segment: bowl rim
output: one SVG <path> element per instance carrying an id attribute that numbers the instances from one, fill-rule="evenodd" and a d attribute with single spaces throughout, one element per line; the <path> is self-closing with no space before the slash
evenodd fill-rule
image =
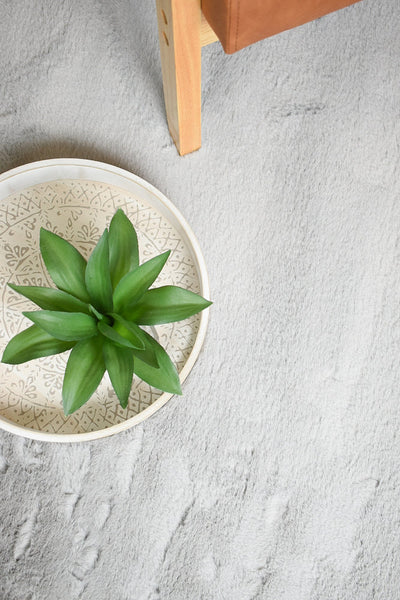
<path id="1" fill-rule="evenodd" d="M 191 227 L 176 206 L 157 188 L 142 178 L 125 169 L 95 160 L 71 158 L 57 158 L 37 161 L 16 167 L 0 174 L 0 185 L 10 179 L 24 173 L 50 167 L 84 167 L 106 171 L 134 182 L 152 194 L 172 213 L 184 230 L 191 245 L 192 250 L 197 262 L 200 287 L 200 293 L 205 297 L 210 297 L 209 280 L 204 258 L 197 239 Z M 56 434 L 24 427 L 16 424 L 0 415 L 0 428 L 23 437 L 41 441 L 60 443 L 72 443 L 98 440 L 125 431 L 149 418 L 172 398 L 175 394 L 163 392 L 160 397 L 149 406 L 133 417 L 107 428 L 90 432 L 67 434 Z M 209 308 L 200 313 L 200 323 L 193 348 L 182 370 L 179 375 L 181 384 L 187 378 L 198 357 L 204 342 L 209 318 Z M 63 179 L 73 178 L 67 176 Z"/>

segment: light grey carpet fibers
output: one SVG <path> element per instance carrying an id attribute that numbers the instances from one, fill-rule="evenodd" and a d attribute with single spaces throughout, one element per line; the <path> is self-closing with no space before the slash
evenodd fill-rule
<path id="1" fill-rule="evenodd" d="M 69 156 L 102 160 L 129 169 L 157 186 L 178 206 L 198 235 L 209 269 L 213 305 L 207 340 L 199 360 L 184 387 L 184 397 L 174 399 L 148 421 L 125 433 L 99 442 L 65 446 L 31 442 L 5 433 L 0 433 L 0 600 L 396 600 L 400 598 L 400 490 L 399 486 L 400 198 L 399 163 L 400 115 L 400 9 L 398 0 L 369 0 L 226 57 L 217 44 L 203 50 L 203 149 L 180 159 L 169 137 L 164 114 L 154 3 L 137 0 L 0 1 L 0 171 L 38 159 Z"/>

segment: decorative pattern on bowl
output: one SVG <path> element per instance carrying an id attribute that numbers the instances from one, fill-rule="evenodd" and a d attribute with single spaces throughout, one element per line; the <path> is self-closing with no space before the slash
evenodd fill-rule
<path id="1" fill-rule="evenodd" d="M 72 179 L 59 179 L 37 184 L 9 196 L 0 204 L 0 349 L 1 355 L 9 339 L 32 324 L 21 314 L 22 310 L 36 310 L 36 306 L 10 289 L 6 284 L 54 286 L 45 269 L 39 250 L 39 227 L 45 227 L 67 239 L 87 258 L 118 207 L 122 208 L 135 227 L 138 237 L 141 263 L 170 248 L 172 253 L 154 286 L 174 284 L 201 294 L 200 277 L 193 258 L 193 249 L 184 240 L 181 233 L 159 209 L 131 192 L 104 182 Z M 133 419 L 152 405 L 162 396 L 170 396 L 152 388 L 135 376 L 127 409 L 122 409 L 114 392 L 107 374 L 89 402 L 71 416 L 63 416 L 61 395 L 62 381 L 68 353 L 64 353 L 13 366 L 0 364 L 0 419 L 30 431 L 30 437 L 47 438 L 34 432 L 65 436 L 102 431 Z M 201 318 L 199 314 L 184 321 L 151 328 L 181 373 L 194 347 Z"/>

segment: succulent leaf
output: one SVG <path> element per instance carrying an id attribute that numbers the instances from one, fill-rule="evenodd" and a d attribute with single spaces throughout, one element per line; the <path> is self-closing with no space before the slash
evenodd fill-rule
<path id="1" fill-rule="evenodd" d="M 70 312 L 79 312 L 89 314 L 89 306 L 77 298 L 68 293 L 58 289 L 35 286 L 20 286 L 13 284 L 8 284 L 10 288 L 29 299 L 41 308 L 45 310 L 50 310 Z"/>
<path id="2" fill-rule="evenodd" d="M 151 366 L 139 358 L 137 350 L 134 353 L 134 373 L 150 385 L 158 389 L 171 393 L 181 395 L 182 393 L 178 372 L 167 353 L 157 341 L 144 331 L 148 345 L 155 353 L 158 364 L 158 369 Z"/>
<path id="3" fill-rule="evenodd" d="M 93 305 L 89 305 L 90 314 L 94 315 L 98 320 L 102 320 L 107 322 L 108 324 L 108 318 L 97 310 Z"/>
<path id="4" fill-rule="evenodd" d="M 97 334 L 97 329 L 96 322 L 93 318 L 86 314 L 80 313 L 74 313 L 58 311 L 48 311 L 44 310 L 42 311 L 23 312 L 22 314 L 33 322 L 42 329 L 55 338 L 59 340 L 70 341 L 75 341 L 91 337 Z"/>
<path id="5" fill-rule="evenodd" d="M 52 279 L 58 288 L 75 296 L 87 304 L 90 301 L 86 288 L 85 279 L 86 261 L 76 248 L 59 236 L 45 229 L 41 228 L 40 233 L 40 248 L 43 259 L 47 269 Z"/>
<path id="6" fill-rule="evenodd" d="M 32 326 L 13 337 L 6 346 L 2 359 L 2 363 L 13 364 L 20 364 L 38 358 L 61 353 L 72 348 L 76 342 L 58 340 L 36 325 Z"/>
<path id="7" fill-rule="evenodd" d="M 132 384 L 134 365 L 134 360 L 132 351 L 127 348 L 117 348 L 113 343 L 106 339 L 103 344 L 103 353 L 105 365 L 110 377 L 114 389 L 121 404 L 122 408 L 126 408 Z"/>
<path id="8" fill-rule="evenodd" d="M 110 275 L 109 258 L 108 231 L 106 228 L 92 253 L 88 261 L 85 274 L 85 280 L 86 286 L 92 305 L 101 313 L 112 312 L 112 288 Z"/>
<path id="9" fill-rule="evenodd" d="M 131 343 L 135 345 L 136 348 L 140 350 L 144 350 L 146 345 L 146 338 L 143 331 L 136 323 L 128 321 L 119 315 L 113 312 L 112 316 L 114 319 L 114 329 L 122 335 L 131 341 Z"/>
<path id="10" fill-rule="evenodd" d="M 153 348 L 149 343 L 147 334 L 139 327 L 135 323 L 131 322 L 116 314 L 112 314 L 113 318 L 115 319 L 114 326 L 118 331 L 129 339 L 138 340 L 142 341 L 142 349 L 134 350 L 133 355 L 154 368 L 158 368 L 158 363 L 156 354 Z M 130 338 L 133 334 L 134 338 Z"/>
<path id="11" fill-rule="evenodd" d="M 64 414 L 68 415 L 74 412 L 87 402 L 99 385 L 105 371 L 105 365 L 103 355 L 103 350 L 101 336 L 96 336 L 78 342 L 71 352 L 67 364 L 64 378 L 62 391 Z"/>
<path id="12" fill-rule="evenodd" d="M 109 229 L 109 258 L 111 279 L 113 290 L 121 279 L 132 270 L 138 267 L 139 263 L 139 256 L 137 235 L 133 225 L 122 210 L 118 209 L 111 221 Z"/>
<path id="13" fill-rule="evenodd" d="M 183 320 L 203 310 L 213 304 L 199 295 L 188 290 L 177 286 L 168 285 L 148 290 L 129 313 L 129 319 L 140 325 L 154 325 L 168 323 Z"/>
<path id="14" fill-rule="evenodd" d="M 119 333 L 115 328 L 108 325 L 102 321 L 99 321 L 97 325 L 98 329 L 102 335 L 119 346 L 128 348 L 133 349 L 139 349 L 143 348 L 143 344 L 141 344 L 139 340 L 139 345 L 132 343 L 131 339 L 128 339 Z"/>
<path id="15" fill-rule="evenodd" d="M 113 296 L 114 307 L 114 311 L 123 316 L 130 311 L 158 276 L 167 261 L 170 251 L 168 251 L 155 257 L 144 263 L 123 277 L 115 288 Z"/>

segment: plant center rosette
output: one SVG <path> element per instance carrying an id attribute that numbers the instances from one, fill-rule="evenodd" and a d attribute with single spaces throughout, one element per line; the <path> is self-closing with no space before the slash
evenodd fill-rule
<path id="1" fill-rule="evenodd" d="M 169 250 L 139 265 L 138 237 L 132 224 L 120 208 L 113 216 L 109 228 L 105 230 L 87 262 L 74 246 L 59 236 L 42 228 L 40 232 L 40 250 L 45 266 L 57 288 L 9 285 L 14 290 L 35 303 L 41 310 L 22 313 L 34 324 L 10 340 L 3 354 L 2 363 L 17 364 L 71 350 L 64 375 L 62 394 L 64 414 L 69 415 L 86 403 L 99 385 L 106 370 L 122 407 L 126 409 L 134 374 L 157 389 L 176 394 L 182 394 L 177 370 L 163 347 L 141 327 L 167 323 L 183 320 L 207 308 L 212 303 L 199 295 L 178 286 L 169 285 L 149 289 L 157 278 L 169 257 Z"/>

